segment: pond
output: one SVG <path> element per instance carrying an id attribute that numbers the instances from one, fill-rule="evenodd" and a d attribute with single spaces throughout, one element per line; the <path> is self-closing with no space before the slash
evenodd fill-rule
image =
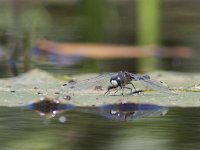
<path id="1" fill-rule="evenodd" d="M 0 112 L 0 148 L 7 150 L 19 149 L 23 150 L 32 149 L 44 149 L 42 150 L 57 149 L 61 150 L 72 149 L 76 150 L 81 149 L 109 149 L 130 150 L 134 149 L 138 150 L 143 149 L 168 149 L 166 150 L 175 149 L 187 150 L 190 149 L 199 149 L 200 147 L 199 141 L 200 141 L 200 108 L 178 108 L 180 107 L 169 108 L 165 115 L 159 116 L 150 116 L 126 121 L 118 120 L 114 120 L 104 116 L 93 113 L 85 112 L 78 110 L 73 110 L 64 112 L 58 116 L 48 119 L 40 116 L 38 112 L 30 109 L 26 109 L 19 107 L 14 107 L 10 108 L 6 107 L 1 107 Z M 65 118 L 65 122 L 60 122 L 61 118 Z"/>
<path id="2" fill-rule="evenodd" d="M 194 74 L 189 74 L 170 72 L 159 72 L 149 74 L 154 79 L 166 82 L 177 93 L 161 93 L 154 91 L 143 90 L 145 92 L 134 95 L 102 95 L 103 91 L 99 88 L 95 91 L 79 91 L 69 92 L 64 85 L 66 81 L 59 80 L 48 73 L 40 70 L 32 70 L 15 78 L 3 79 L 0 80 L 0 142 L 0 149 L 7 150 L 19 149 L 23 150 L 28 149 L 32 150 L 39 149 L 45 150 L 54 149 L 64 150 L 68 149 L 72 150 L 87 149 L 102 149 L 106 150 L 117 149 L 130 150 L 134 149 L 138 150 L 147 149 L 153 150 L 158 149 L 176 150 L 200 149 L 199 139 L 200 141 L 200 104 L 199 95 L 200 97 L 199 85 L 200 81 L 198 73 Z M 140 83 L 133 83 L 139 90 L 143 88 Z M 87 78 L 92 76 L 84 74 L 79 78 Z"/>

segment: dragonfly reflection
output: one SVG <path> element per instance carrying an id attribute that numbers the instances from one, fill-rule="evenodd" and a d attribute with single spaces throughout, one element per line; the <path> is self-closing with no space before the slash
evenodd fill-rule
<path id="1" fill-rule="evenodd" d="M 98 107 L 92 111 L 94 113 L 98 115 L 103 116 L 109 119 L 122 121 L 125 120 L 134 120 L 139 119 L 144 117 L 153 116 L 161 116 L 165 115 L 168 111 L 168 107 L 161 106 L 152 104 L 145 104 L 127 103 L 124 104 L 120 103 L 122 104 L 106 105 L 105 105 Z"/>

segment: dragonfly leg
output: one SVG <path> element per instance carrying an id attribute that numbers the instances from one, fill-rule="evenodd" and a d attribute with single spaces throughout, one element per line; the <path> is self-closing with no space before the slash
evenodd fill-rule
<path id="1" fill-rule="evenodd" d="M 110 90 L 108 89 L 104 94 L 104 96 L 107 95 L 107 92 L 108 94 Z"/>
<path id="2" fill-rule="evenodd" d="M 114 96 L 119 90 L 118 88 L 114 93 Z"/>
<path id="3" fill-rule="evenodd" d="M 129 89 L 130 90 L 130 94 L 134 93 L 132 92 L 132 88 L 124 86 L 122 88 L 123 92 L 122 90 L 122 95 L 124 95 L 124 89 Z"/>
<path id="4" fill-rule="evenodd" d="M 109 86 L 107 90 L 104 94 L 105 95 L 110 92 L 111 88 L 112 89 L 118 88 L 114 86 Z"/>
<path id="5" fill-rule="evenodd" d="M 139 93 L 144 91 L 142 90 L 136 90 L 135 86 L 131 83 L 130 83 L 133 87 L 135 91 L 133 93 L 132 88 L 128 87 L 125 87 L 123 88 L 130 89 L 131 93 L 130 91 L 130 94 L 139 94 Z"/>
<path id="6" fill-rule="evenodd" d="M 137 91 L 134 85 L 132 84 L 134 83 L 130 83 L 133 87 L 135 91 Z"/>
<path id="7" fill-rule="evenodd" d="M 145 91 L 143 90 L 138 90 L 131 93 L 134 94 L 138 94 Z"/>

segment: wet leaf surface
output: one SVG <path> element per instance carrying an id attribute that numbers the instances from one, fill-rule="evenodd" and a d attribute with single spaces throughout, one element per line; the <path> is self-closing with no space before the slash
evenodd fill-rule
<path id="1" fill-rule="evenodd" d="M 50 74 L 41 70 L 34 69 L 26 73 L 14 78 L 2 79 L 0 81 L 0 106 L 23 106 L 34 102 L 40 99 L 41 96 L 49 96 L 54 97 L 63 101 L 68 104 L 72 104 L 76 106 L 97 106 L 109 104 L 126 103 L 150 103 L 165 106 L 180 106 L 185 107 L 194 106 L 200 106 L 200 74 L 196 73 L 190 73 L 168 72 L 160 71 L 147 74 L 154 79 L 165 82 L 169 85 L 170 88 L 175 90 L 177 94 L 169 93 L 161 93 L 154 91 L 149 91 L 144 88 L 139 82 L 133 82 L 137 89 L 146 90 L 143 92 L 138 94 L 130 95 L 128 94 L 123 96 L 119 94 L 113 96 L 109 95 L 104 96 L 105 91 L 101 90 L 91 90 L 73 91 L 69 91 L 62 85 L 66 84 L 66 81 L 62 81 L 55 78 Z M 82 75 L 76 76 L 72 79 L 76 80 L 80 80 L 90 78 L 95 76 L 95 74 L 86 74 Z"/>

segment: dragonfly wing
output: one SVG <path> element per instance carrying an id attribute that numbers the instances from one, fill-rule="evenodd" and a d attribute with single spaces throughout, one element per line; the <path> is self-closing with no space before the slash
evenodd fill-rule
<path id="1" fill-rule="evenodd" d="M 172 92 L 169 88 L 166 83 L 152 79 L 149 78 L 149 79 L 140 80 L 140 81 L 146 88 L 154 90 L 163 92 L 170 93 Z"/>
<path id="2" fill-rule="evenodd" d="M 143 80 L 149 80 L 150 78 L 150 76 L 146 75 L 136 74 L 130 73 L 131 77 L 136 81 Z"/>
<path id="3" fill-rule="evenodd" d="M 106 73 L 102 74 L 98 76 L 91 78 L 79 81 L 77 81 L 70 83 L 67 84 L 66 87 L 68 90 L 76 90 L 74 91 L 81 90 L 85 90 L 99 88 L 107 88 L 109 86 L 110 82 L 110 78 L 114 75 L 116 75 L 116 73 Z"/>

